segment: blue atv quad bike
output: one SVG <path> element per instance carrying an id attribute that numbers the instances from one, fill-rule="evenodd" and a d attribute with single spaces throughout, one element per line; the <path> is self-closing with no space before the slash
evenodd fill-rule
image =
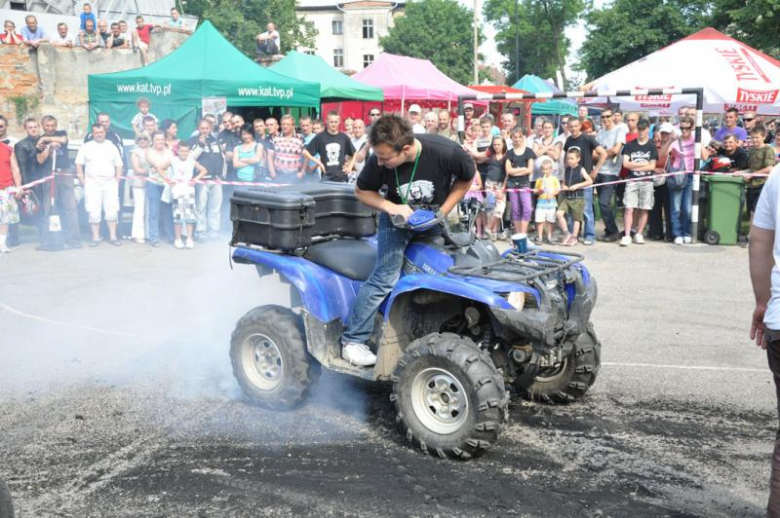
<path id="1" fill-rule="evenodd" d="M 596 379 L 600 364 L 600 345 L 589 319 L 597 297 L 596 283 L 577 254 L 536 250 L 526 253 L 509 251 L 501 255 L 492 243 L 475 239 L 473 228 L 479 206 L 464 202 L 459 209 L 462 218 L 452 228 L 441 214 L 420 209 L 407 221 L 393 221 L 419 234 L 406 249 L 402 276 L 382 305 L 370 344 L 379 358 L 374 367 L 360 368 L 342 360 L 340 339 L 345 321 L 361 284 L 370 276 L 376 260 L 376 214 L 358 201 L 350 185 L 325 183 L 273 190 L 237 191 L 231 201 L 233 260 L 238 263 L 254 265 L 261 276 L 276 274 L 291 287 L 292 307 L 260 306 L 240 318 L 231 339 L 231 358 L 235 377 L 250 400 L 270 409 L 288 409 L 302 403 L 321 368 L 373 381 L 390 380 L 398 423 L 406 437 L 424 451 L 462 459 L 480 455 L 496 441 L 507 420 L 509 396 L 504 383 L 510 383 L 527 398 L 550 403 L 568 403 L 582 398 Z"/>

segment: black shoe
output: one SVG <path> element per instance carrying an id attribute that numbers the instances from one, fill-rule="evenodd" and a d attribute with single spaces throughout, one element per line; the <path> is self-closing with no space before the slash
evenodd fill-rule
<path id="1" fill-rule="evenodd" d="M 621 239 L 621 235 L 618 233 L 614 233 L 610 234 L 605 234 L 599 237 L 597 240 L 601 242 L 613 243 L 618 241 Z"/>
<path id="2" fill-rule="evenodd" d="M 82 249 L 83 247 L 83 245 L 81 241 L 77 241 L 69 243 L 68 243 L 67 247 L 74 249 Z"/>

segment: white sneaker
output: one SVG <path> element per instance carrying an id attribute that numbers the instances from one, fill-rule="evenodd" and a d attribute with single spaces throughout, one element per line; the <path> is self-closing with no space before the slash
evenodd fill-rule
<path id="1" fill-rule="evenodd" d="M 621 239 L 619 243 L 621 247 L 622 246 L 625 247 L 630 245 L 632 241 L 630 236 L 628 236 L 624 235 Z"/>
<path id="2" fill-rule="evenodd" d="M 361 343 L 349 342 L 342 345 L 342 358 L 350 363 L 361 367 L 374 365 L 376 363 L 377 359 L 376 355 L 371 352 L 367 345 Z"/>
<path id="3" fill-rule="evenodd" d="M 639 244 L 645 244 L 645 242 L 644 238 L 642 234 L 636 234 L 634 237 L 634 243 Z"/>
<path id="4" fill-rule="evenodd" d="M 183 249 L 184 247 L 184 245 L 181 239 L 177 239 L 174 243 L 174 247 L 177 249 Z"/>
<path id="5" fill-rule="evenodd" d="M 192 238 L 188 238 L 186 241 L 185 247 L 188 249 L 193 249 L 195 245 L 194 241 Z"/>
<path id="6" fill-rule="evenodd" d="M 677 245 L 682 245 L 684 241 L 683 237 L 682 237 L 679 236 L 674 239 L 674 244 Z"/>
<path id="7" fill-rule="evenodd" d="M 687 237 L 683 237 L 683 243 L 686 244 L 691 244 L 692 242 L 692 238 L 689 236 L 685 236 Z"/>
<path id="8" fill-rule="evenodd" d="M 11 250 L 4 244 L 2 245 L 0 245 L 0 254 L 7 254 L 11 252 Z"/>

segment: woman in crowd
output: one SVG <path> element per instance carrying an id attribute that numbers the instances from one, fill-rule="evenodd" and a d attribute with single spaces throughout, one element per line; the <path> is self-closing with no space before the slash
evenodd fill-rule
<path id="1" fill-rule="evenodd" d="M 553 175 L 558 176 L 558 165 L 563 146 L 563 140 L 558 139 L 554 136 L 555 126 L 551 120 L 545 119 L 543 123 L 543 134 L 541 138 L 535 138 L 533 142 L 532 148 L 537 158 L 538 159 L 545 155 L 553 160 Z M 535 165 L 534 179 L 538 179 L 542 176 L 540 168 L 544 160 L 536 160 Z"/>
<path id="2" fill-rule="evenodd" d="M 147 152 L 149 148 L 149 136 L 145 133 L 138 133 L 135 139 L 136 145 L 131 154 L 131 162 L 133 174 L 136 177 L 131 182 L 133 193 L 134 207 L 131 236 L 137 243 L 144 243 L 146 236 L 146 184 L 146 180 L 149 176 L 150 168 L 147 158 Z"/>
<path id="3" fill-rule="evenodd" d="M 494 241 L 498 235 L 503 217 L 506 204 L 506 190 L 507 186 L 506 163 L 507 148 L 506 141 L 503 136 L 497 136 L 492 139 L 489 155 L 489 160 L 487 164 L 485 181 L 485 188 L 491 198 L 486 233 L 489 238 Z"/>
<path id="4" fill-rule="evenodd" d="M 8 20 L 4 21 L 4 27 L 5 31 L 0 37 L 0 44 L 19 45 L 23 44 L 24 39 L 22 35 L 16 32 L 15 22 Z"/>
<path id="5" fill-rule="evenodd" d="M 178 129 L 177 125 L 175 121 L 171 119 L 165 119 L 161 125 L 161 129 L 164 134 L 165 138 L 166 145 L 173 153 L 175 157 L 178 151 L 178 145 L 179 141 L 178 134 Z"/>
<path id="6" fill-rule="evenodd" d="M 148 238 L 150 245 L 157 248 L 160 244 L 159 232 L 162 208 L 162 198 L 165 191 L 170 189 L 169 185 L 171 168 L 171 162 L 174 156 L 173 152 L 166 146 L 166 135 L 162 132 L 155 132 L 152 137 L 152 147 L 147 149 L 146 158 L 149 168 L 149 180 L 146 184 L 146 203 L 148 207 Z M 166 233 L 170 231 L 169 237 L 173 237 L 173 224 L 171 212 L 170 228 L 167 228 L 167 224 L 163 218 Z M 168 202 L 168 206 L 170 211 L 170 203 Z"/>
<path id="7" fill-rule="evenodd" d="M 685 174 L 683 188 L 675 188 L 675 179 L 667 177 L 666 184 L 669 195 L 669 200 L 672 228 L 671 229 L 675 244 L 679 245 L 691 243 L 691 226 L 692 188 L 693 174 Z M 689 173 L 694 170 L 695 143 L 694 122 L 692 118 L 685 116 L 680 119 L 679 126 L 681 134 L 680 138 L 671 138 L 662 151 L 664 155 L 668 154 L 668 170 Z M 702 158 L 706 159 L 707 151 L 702 149 Z"/>
<path id="8" fill-rule="evenodd" d="M 774 137 L 774 141 L 772 144 L 773 149 L 774 149 L 777 160 L 780 161 L 780 129 L 778 129 L 775 134 Z"/>
<path id="9" fill-rule="evenodd" d="M 263 163 L 265 147 L 255 142 L 254 135 L 254 128 L 249 124 L 244 124 L 241 128 L 240 132 L 241 144 L 235 147 L 233 153 L 233 166 L 239 181 L 244 181 L 251 182 L 255 180 L 255 171 L 259 164 Z"/>

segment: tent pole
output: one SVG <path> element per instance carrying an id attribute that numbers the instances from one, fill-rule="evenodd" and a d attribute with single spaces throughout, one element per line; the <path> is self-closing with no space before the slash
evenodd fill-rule
<path id="1" fill-rule="evenodd" d="M 696 110 L 695 133 L 695 143 L 694 166 L 692 190 L 691 225 L 691 238 L 693 243 L 697 242 L 698 238 L 699 216 L 699 200 L 700 182 L 701 178 L 700 171 L 701 159 L 702 155 L 701 142 L 703 118 L 703 107 L 704 97 L 702 88 L 696 90 Z"/>

